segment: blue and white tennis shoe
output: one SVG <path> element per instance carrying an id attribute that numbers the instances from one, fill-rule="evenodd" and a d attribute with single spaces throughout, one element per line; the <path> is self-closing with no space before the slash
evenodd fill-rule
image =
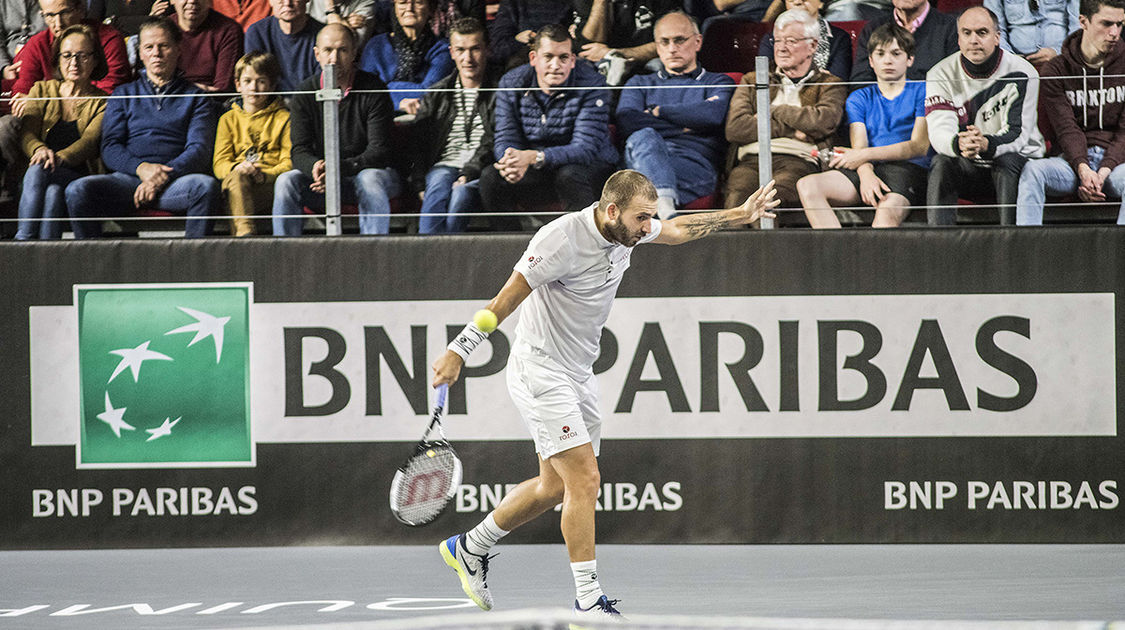
<path id="1" fill-rule="evenodd" d="M 469 552 L 465 546 L 465 534 L 458 534 L 447 539 L 439 545 L 439 550 L 444 562 L 457 573 L 464 591 L 471 599 L 475 603 L 484 610 L 490 610 L 493 606 L 493 601 L 486 582 L 488 567 L 490 556 L 482 556 Z"/>

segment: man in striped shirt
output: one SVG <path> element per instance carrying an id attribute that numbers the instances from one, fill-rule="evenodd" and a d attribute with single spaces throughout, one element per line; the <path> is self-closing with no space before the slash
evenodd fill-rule
<path id="1" fill-rule="evenodd" d="M 482 170 L 492 162 L 495 91 L 480 88 L 495 88 L 499 79 L 499 70 L 490 70 L 486 63 L 488 49 L 485 27 L 478 19 L 469 17 L 457 20 L 450 29 L 450 54 L 456 66 L 455 72 L 435 83 L 422 100 L 413 133 L 418 152 L 412 170 L 411 181 L 422 202 L 419 234 L 460 232 L 464 230 L 467 219 L 464 213 L 481 207 L 478 181 Z"/>

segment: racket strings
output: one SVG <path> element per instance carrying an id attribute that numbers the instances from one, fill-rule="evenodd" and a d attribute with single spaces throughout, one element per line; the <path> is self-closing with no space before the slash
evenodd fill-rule
<path id="1" fill-rule="evenodd" d="M 401 477 L 396 485 L 393 507 L 401 521 L 413 523 L 428 522 L 440 512 L 451 497 L 459 480 L 455 479 L 459 463 L 456 455 L 450 446 L 431 445 L 410 459 L 399 473 Z"/>

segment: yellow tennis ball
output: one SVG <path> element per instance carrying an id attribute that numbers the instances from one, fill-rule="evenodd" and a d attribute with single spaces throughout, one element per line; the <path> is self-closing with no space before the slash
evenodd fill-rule
<path id="1" fill-rule="evenodd" d="M 436 454 L 434 450 L 431 449 L 426 451 L 426 455 L 431 458 L 435 457 Z"/>
<path id="2" fill-rule="evenodd" d="M 498 319 L 495 313 L 487 309 L 481 309 L 474 314 L 473 321 L 477 328 L 485 333 L 489 333 L 496 329 L 498 325 Z"/>

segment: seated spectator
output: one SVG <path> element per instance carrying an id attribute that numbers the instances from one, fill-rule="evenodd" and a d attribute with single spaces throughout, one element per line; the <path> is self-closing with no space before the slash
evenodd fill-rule
<path id="1" fill-rule="evenodd" d="M 851 76 L 851 82 L 876 82 L 875 74 L 869 63 L 868 41 L 872 32 L 884 23 L 893 22 L 911 32 L 915 41 L 914 63 L 908 72 L 907 80 L 923 80 L 932 66 L 958 51 L 958 33 L 955 17 L 940 12 L 926 0 L 892 0 L 894 8 L 891 15 L 868 22 L 859 35 Z"/>
<path id="2" fill-rule="evenodd" d="M 308 0 L 269 0 L 273 14 L 253 24 L 246 32 L 244 50 L 248 52 L 268 52 L 273 54 L 281 64 L 281 77 L 278 83 L 279 91 L 294 91 L 297 85 L 317 73 L 319 68 L 314 52 L 317 34 L 325 24 L 309 17 L 307 10 Z"/>
<path id="3" fill-rule="evenodd" d="M 297 236 L 301 234 L 304 221 L 302 207 L 324 209 L 327 177 L 339 177 L 341 196 L 344 203 L 358 202 L 361 234 L 386 234 L 389 230 L 390 199 L 398 195 L 401 184 L 398 174 L 390 167 L 390 142 L 393 114 L 385 84 L 375 76 L 356 68 L 356 35 L 342 23 L 325 26 L 317 36 L 315 54 L 321 68 L 335 63 L 338 85 L 345 95 L 339 103 L 339 144 L 340 173 L 327 173 L 324 155 L 323 107 L 312 93 L 293 95 L 291 106 L 292 170 L 281 174 L 275 184 L 273 210 L 273 235 Z M 298 86 L 299 91 L 311 92 L 323 87 L 322 76 L 319 72 Z"/>
<path id="4" fill-rule="evenodd" d="M 818 160 L 811 155 L 814 149 L 826 149 L 841 120 L 847 91 L 840 79 L 816 67 L 812 57 L 818 46 L 820 28 L 816 18 L 801 10 L 783 12 L 774 24 L 776 76 L 770 80 L 772 170 L 778 199 L 789 208 L 800 204 L 795 184 L 800 178 L 820 170 Z M 728 208 L 742 204 L 759 186 L 759 149 L 757 100 L 754 94 L 755 73 L 747 73 L 732 98 L 726 122 L 726 139 L 735 146 L 737 163 L 728 175 L 725 198 Z"/>
<path id="5" fill-rule="evenodd" d="M 657 49 L 663 69 L 653 74 L 635 76 L 628 81 L 616 109 L 618 131 L 627 137 L 625 148 L 625 167 L 641 172 L 653 183 L 658 193 L 657 211 L 661 220 L 675 215 L 677 207 L 714 193 L 717 185 L 717 169 L 725 148 L 723 129 L 734 83 L 728 75 L 708 72 L 697 64 L 697 56 L 702 44 L 702 38 L 694 21 L 684 13 L 676 11 L 659 18 L 654 30 Z"/>
<path id="6" fill-rule="evenodd" d="M 484 168 L 492 161 L 495 91 L 499 79 L 498 71 L 486 65 L 487 45 L 484 25 L 474 18 L 460 18 L 450 31 L 450 52 L 456 66 L 456 72 L 434 84 L 434 89 L 423 97 L 413 131 L 419 156 L 414 165 L 412 181 L 422 200 L 419 234 L 462 232 L 467 222 L 466 212 L 480 208 L 479 178 Z"/>
<path id="7" fill-rule="evenodd" d="M 556 0 L 501 0 L 495 18 L 489 25 L 490 44 L 489 48 L 490 60 L 509 69 L 527 62 L 531 42 L 540 28 L 548 24 L 562 24 L 571 22 L 572 10 L 569 3 Z"/>
<path id="8" fill-rule="evenodd" d="M 842 29 L 832 25 L 820 14 L 823 8 L 822 0 L 787 0 L 786 4 L 789 10 L 801 9 L 817 18 L 820 33 L 817 49 L 814 53 L 814 62 L 817 68 L 826 71 L 843 80 L 848 80 L 851 74 L 852 60 L 852 44 L 850 34 Z M 774 38 L 772 32 L 765 35 L 759 45 L 759 55 L 773 59 Z"/>
<path id="9" fill-rule="evenodd" d="M 832 22 L 855 21 L 868 21 L 879 20 L 888 16 L 892 9 L 891 0 L 827 0 L 819 13 L 826 20 Z M 782 11 L 794 8 L 787 0 L 772 0 L 761 21 L 774 21 Z"/>
<path id="10" fill-rule="evenodd" d="M 486 0 L 434 0 L 430 27 L 434 34 L 440 38 L 447 39 L 449 30 L 454 21 L 462 17 L 475 17 L 483 23 L 486 21 Z M 373 33 L 391 32 L 392 28 L 394 0 L 376 0 L 374 10 L 374 21 Z M 560 4 L 570 4 L 567 0 Z"/>
<path id="11" fill-rule="evenodd" d="M 998 17 L 1001 48 L 1024 57 L 1038 69 L 1061 52 L 1064 39 L 1071 33 L 1079 29 L 1079 0 L 1061 0 L 1041 3 L 1036 0 L 984 0 L 984 5 Z"/>
<path id="12" fill-rule="evenodd" d="M 797 189 L 810 224 L 813 228 L 840 228 L 840 223 L 830 205 L 853 205 L 859 202 L 876 209 L 872 227 L 898 227 L 908 215 L 911 207 L 925 203 L 929 145 L 925 115 L 925 84 L 906 82 L 907 69 L 913 61 L 914 42 L 911 33 L 893 23 L 885 23 L 873 32 L 869 41 L 871 66 L 876 70 L 878 83 L 853 92 L 847 99 L 846 110 L 850 124 L 851 148 L 837 148 L 827 164 L 835 170 L 805 176 L 797 182 Z"/>
<path id="13" fill-rule="evenodd" d="M 25 173 L 19 207 L 19 224 L 16 238 L 21 240 L 37 238 L 52 239 L 61 237 L 67 213 L 64 194 L 66 185 L 82 176 L 98 171 L 98 146 L 106 104 L 103 91 L 93 85 L 92 78 L 105 76 L 107 66 L 96 32 L 89 25 L 79 24 L 65 29 L 55 40 L 53 47 L 58 79 L 43 80 L 34 84 L 29 91 L 22 121 L 22 147 L 31 164 Z M 76 100 L 57 100 L 70 97 Z"/>
<path id="14" fill-rule="evenodd" d="M 518 88 L 500 91 L 496 97 L 496 122 L 493 148 L 496 161 L 483 170 L 481 177 L 481 192 L 484 209 L 489 212 L 511 212 L 521 200 L 541 200 L 547 191 L 553 191 L 569 212 L 580 210 L 599 198 L 602 186 L 615 167 L 618 155 L 609 138 L 609 96 L 605 87 L 605 79 L 586 63 L 577 65 L 570 33 L 560 25 L 546 25 L 538 31 L 529 64 L 511 70 L 500 80 L 500 88 Z M 519 229 L 516 221 L 497 219 L 492 223 L 500 229 Z M 591 89 L 558 91 L 559 87 Z"/>
<path id="15" fill-rule="evenodd" d="M 377 76 L 393 90 L 402 90 L 391 93 L 394 110 L 416 115 L 425 89 L 453 71 L 453 63 L 450 58 L 448 42 L 434 34 L 430 27 L 433 0 L 394 0 L 393 32 L 376 35 L 365 47 L 359 63 L 359 68 Z"/>
<path id="16" fill-rule="evenodd" d="M 938 63 L 927 75 L 926 118 L 930 142 L 937 153 L 932 162 L 928 183 L 927 203 L 931 208 L 928 221 L 935 226 L 955 224 L 955 206 L 959 197 L 980 197 L 994 191 L 1002 225 L 1015 224 L 1015 203 L 1020 174 L 1028 159 L 1044 156 L 1044 140 L 1037 126 L 1038 74 L 1027 60 L 999 49 L 998 23 L 994 14 L 982 7 L 971 7 L 958 18 L 959 52 Z"/>
<path id="17" fill-rule="evenodd" d="M 237 62 L 234 73 L 236 86 L 241 96 L 219 120 L 213 160 L 214 175 L 222 182 L 222 190 L 228 202 L 232 219 L 232 235 L 239 237 L 255 234 L 254 221 L 247 217 L 269 212 L 272 207 L 274 185 L 279 175 L 292 169 L 290 127 L 290 114 L 281 97 L 265 94 L 274 91 L 280 72 L 280 65 L 272 54 L 257 52 L 244 56 Z"/>
<path id="18" fill-rule="evenodd" d="M 101 222 L 91 218 L 117 215 L 129 208 L 151 208 L 187 215 L 186 237 L 202 237 L 208 233 L 211 213 L 220 196 L 219 183 L 210 175 L 215 131 L 214 108 L 199 89 L 183 78 L 177 67 L 181 34 L 178 27 L 167 18 L 151 18 L 141 25 L 139 39 L 140 55 L 144 68 L 140 79 L 118 87 L 114 94 L 126 97 L 109 100 L 103 121 L 101 150 L 103 162 L 113 173 L 80 178 L 66 187 L 66 200 L 76 238 L 97 237 L 101 232 Z"/>
<path id="19" fill-rule="evenodd" d="M 7 164 L 8 185 L 11 189 L 22 174 L 26 161 L 20 146 L 20 133 L 19 117 L 23 115 L 26 102 L 24 98 L 36 82 L 54 77 L 55 65 L 53 54 L 54 43 L 59 34 L 69 26 L 84 23 L 94 28 L 103 54 L 107 60 L 108 70 L 105 76 L 94 81 L 97 87 L 107 93 L 128 80 L 131 73 L 121 35 L 112 27 L 85 20 L 85 4 L 83 0 L 40 0 L 39 7 L 47 28 L 30 37 L 15 57 L 15 62 L 6 68 L 3 89 L 11 92 L 11 115 L 0 116 L 0 153 Z"/>
<path id="20" fill-rule="evenodd" d="M 1076 194 L 1084 202 L 1102 202 L 1108 197 L 1120 199 L 1125 195 L 1125 101 L 1120 96 L 1125 89 L 1125 45 L 1120 42 L 1125 13 L 1125 0 L 1083 0 L 1079 20 L 1081 28 L 1066 39 L 1059 55 L 1044 65 L 1039 108 L 1049 120 L 1053 131 L 1053 157 L 1030 160 L 1020 175 L 1017 202 L 1017 225 L 1041 225 L 1043 220 L 1043 211 L 1046 195 Z M 1125 201 L 1121 202 L 1117 225 L 1125 225 Z M 1116 99 L 1106 98 L 1116 92 Z"/>
<path id="21" fill-rule="evenodd" d="M 205 92 L 229 92 L 233 90 L 234 65 L 242 55 L 243 33 L 241 27 L 233 20 L 212 9 L 212 0 L 173 0 L 176 21 L 183 33 L 180 66 L 185 78 Z"/>
<path id="22" fill-rule="evenodd" d="M 576 41 L 580 45 L 579 56 L 598 65 L 605 75 L 608 85 L 621 86 L 634 70 L 646 64 L 657 57 L 653 28 L 657 19 L 667 13 L 681 8 L 681 3 L 674 0 L 573 0 Z"/>
<path id="23" fill-rule="evenodd" d="M 312 18 L 325 24 L 334 23 L 341 23 L 350 27 L 357 35 L 358 40 L 362 45 L 367 42 L 371 34 L 370 28 L 373 22 L 375 0 L 311 0 L 309 7 L 309 14 Z"/>
<path id="24" fill-rule="evenodd" d="M 214 0 L 213 9 L 234 20 L 238 23 L 244 32 L 248 30 L 251 25 L 270 16 L 271 12 L 271 6 L 269 0 Z"/>

